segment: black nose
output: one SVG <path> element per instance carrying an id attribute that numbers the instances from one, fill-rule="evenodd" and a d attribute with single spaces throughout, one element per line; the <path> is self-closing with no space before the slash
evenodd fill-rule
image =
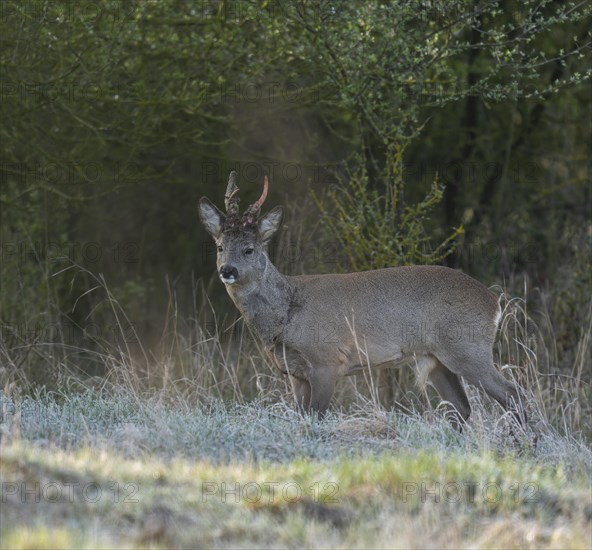
<path id="1" fill-rule="evenodd" d="M 236 268 L 235 267 L 228 264 L 223 264 L 220 268 L 219 272 L 221 277 L 225 279 L 230 279 L 232 278 L 237 279 L 238 277 L 238 272 Z"/>

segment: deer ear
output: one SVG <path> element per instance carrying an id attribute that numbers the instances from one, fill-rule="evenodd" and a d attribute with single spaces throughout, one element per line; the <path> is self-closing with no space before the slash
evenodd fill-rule
<path id="1" fill-rule="evenodd" d="M 269 241 L 280 227 L 283 217 L 283 208 L 280 206 L 276 206 L 258 221 L 258 233 L 264 245 L 268 243 Z"/>
<path id="2" fill-rule="evenodd" d="M 199 217 L 205 228 L 212 237 L 217 238 L 221 233 L 223 224 L 226 218 L 224 214 L 208 199 L 206 197 L 202 197 L 199 202 Z"/>

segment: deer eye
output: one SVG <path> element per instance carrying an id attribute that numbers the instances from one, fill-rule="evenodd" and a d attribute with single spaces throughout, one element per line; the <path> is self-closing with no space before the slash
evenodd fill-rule
<path id="1" fill-rule="evenodd" d="M 217 246 L 217 251 L 220 252 L 224 251 L 223 250 L 223 247 L 220 245 Z"/>
<path id="2" fill-rule="evenodd" d="M 253 254 L 254 250 L 254 248 L 253 247 L 249 247 L 245 250 L 245 254 L 249 255 Z"/>

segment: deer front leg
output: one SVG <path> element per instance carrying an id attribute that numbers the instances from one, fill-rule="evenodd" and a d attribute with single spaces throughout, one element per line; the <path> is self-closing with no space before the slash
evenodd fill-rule
<path id="1" fill-rule="evenodd" d="M 315 411 L 322 416 L 327 409 L 334 390 L 338 369 L 331 366 L 315 367 L 315 358 L 306 356 L 301 352 L 280 342 L 273 348 L 272 352 L 275 363 L 282 372 L 289 375 L 292 388 L 298 408 L 303 412 Z"/>
<path id="2" fill-rule="evenodd" d="M 310 410 L 315 411 L 322 417 L 327 409 L 334 391 L 337 375 L 334 369 L 326 366 L 324 367 L 313 367 L 309 375 L 309 379 L 311 391 Z"/>
<path id="3" fill-rule="evenodd" d="M 289 378 L 296 405 L 301 412 L 309 412 L 310 408 L 311 394 L 311 388 L 310 384 L 307 380 L 290 375 Z"/>

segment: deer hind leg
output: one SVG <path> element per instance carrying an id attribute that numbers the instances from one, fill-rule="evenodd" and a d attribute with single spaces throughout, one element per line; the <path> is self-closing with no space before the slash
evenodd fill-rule
<path id="1" fill-rule="evenodd" d="M 463 376 L 469 383 L 478 387 L 482 387 L 485 392 L 497 401 L 508 411 L 512 412 L 518 421 L 524 425 L 526 421 L 526 416 L 521 404 L 521 397 L 514 384 L 503 377 L 494 366 L 491 350 L 479 350 L 470 355 L 465 352 L 457 354 L 449 354 L 441 359 L 444 365 L 455 374 Z"/>
<path id="2" fill-rule="evenodd" d="M 446 416 L 454 428 L 460 431 L 463 425 L 470 415 L 471 411 L 470 405 L 466 394 L 459 377 L 444 366 L 440 361 L 436 361 L 436 365 L 430 372 L 428 376 L 429 383 L 435 388 L 442 399 L 445 402 Z"/>

